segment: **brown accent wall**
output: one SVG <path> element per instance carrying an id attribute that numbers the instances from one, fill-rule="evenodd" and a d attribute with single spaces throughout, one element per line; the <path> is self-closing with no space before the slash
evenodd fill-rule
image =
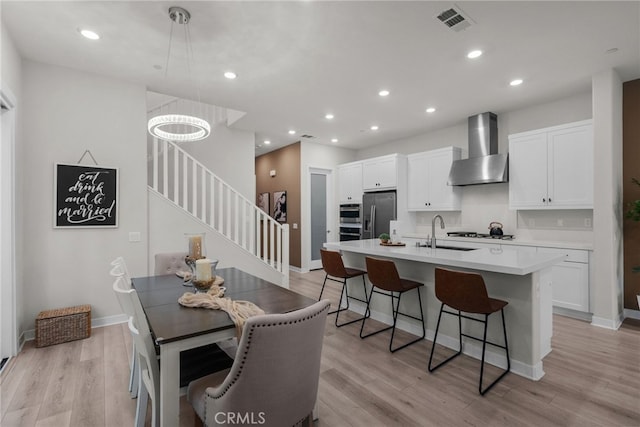
<path id="1" fill-rule="evenodd" d="M 623 203 L 625 212 L 627 211 L 630 203 L 640 198 L 640 187 L 632 182 L 632 178 L 640 179 L 640 79 L 624 83 L 623 88 Z M 624 308 L 638 310 L 636 295 L 640 294 L 640 273 L 633 273 L 632 268 L 640 265 L 640 223 L 624 218 Z"/>
<path id="2" fill-rule="evenodd" d="M 290 232 L 290 265 L 301 268 L 301 235 L 300 231 L 301 213 L 301 146 L 299 142 L 257 157 L 255 161 L 256 185 L 256 195 L 269 191 L 271 216 L 273 216 L 274 203 L 273 194 L 277 191 L 287 191 L 287 222 Z M 271 169 L 276 171 L 276 177 L 269 176 Z M 294 223 L 298 225 L 297 229 L 292 228 Z"/>

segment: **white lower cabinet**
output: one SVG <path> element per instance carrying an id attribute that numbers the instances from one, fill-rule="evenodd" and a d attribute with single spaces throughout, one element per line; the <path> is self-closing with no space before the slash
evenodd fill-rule
<path id="1" fill-rule="evenodd" d="M 587 250 L 514 245 L 503 245 L 497 242 L 488 242 L 478 239 L 471 241 L 460 241 L 440 240 L 438 244 L 457 247 L 480 248 L 488 248 L 492 251 L 500 251 L 504 248 L 511 248 L 526 252 L 535 252 L 559 254 L 563 254 L 567 256 L 564 261 L 553 266 L 551 270 L 552 293 L 552 306 L 584 313 L 590 313 L 590 289 L 589 266 L 589 251 Z"/>
<path id="2" fill-rule="evenodd" d="M 537 251 L 549 253 L 562 253 L 567 255 L 566 260 L 552 267 L 553 281 L 552 287 L 553 301 L 554 306 L 587 313 L 590 312 L 589 299 L 589 266 L 588 251 L 580 250 L 552 248 L 539 247 Z"/>

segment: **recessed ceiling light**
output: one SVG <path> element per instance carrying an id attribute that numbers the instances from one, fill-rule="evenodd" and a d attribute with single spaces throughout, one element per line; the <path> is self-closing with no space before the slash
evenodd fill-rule
<path id="1" fill-rule="evenodd" d="M 237 77 L 236 73 L 235 73 L 231 71 L 228 71 L 224 73 L 224 77 L 228 79 L 235 79 Z"/>
<path id="2" fill-rule="evenodd" d="M 523 82 L 523 80 L 521 79 L 515 79 L 510 82 L 511 87 L 512 86 L 517 86 L 522 84 Z"/>
<path id="3" fill-rule="evenodd" d="M 86 29 L 79 29 L 80 34 L 86 38 L 92 40 L 96 40 L 100 39 L 100 37 L 96 32 Z"/>
<path id="4" fill-rule="evenodd" d="M 272 142 L 269 140 L 265 140 L 263 141 L 265 145 L 268 145 Z"/>
<path id="5" fill-rule="evenodd" d="M 376 131 L 380 128 L 376 125 L 373 125 L 369 128 L 373 131 Z"/>
<path id="6" fill-rule="evenodd" d="M 330 120 L 334 118 L 334 115 L 329 113 L 330 114 L 326 114 L 325 117 L 325 118 Z"/>
<path id="7" fill-rule="evenodd" d="M 337 143 L 338 141 L 338 139 L 336 138 L 332 138 L 331 141 L 333 143 Z"/>
<path id="8" fill-rule="evenodd" d="M 433 107 L 430 107 L 426 109 L 427 114 L 428 113 L 432 113 L 436 111 L 437 110 Z"/>
<path id="9" fill-rule="evenodd" d="M 387 90 L 380 90 L 378 94 L 380 95 L 378 96 L 385 97 L 387 96 L 391 93 Z"/>
<path id="10" fill-rule="evenodd" d="M 484 53 L 480 50 L 472 50 L 474 51 L 470 51 L 467 55 L 467 58 L 472 59 L 474 59 L 479 57 Z"/>
<path id="11" fill-rule="evenodd" d="M 287 132 L 291 135 L 293 135 L 297 132 L 294 130 L 290 130 Z"/>

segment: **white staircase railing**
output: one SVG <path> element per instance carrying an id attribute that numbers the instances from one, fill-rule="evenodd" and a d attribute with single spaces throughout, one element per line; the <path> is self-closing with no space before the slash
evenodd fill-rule
<path id="1" fill-rule="evenodd" d="M 289 225 L 278 223 L 252 201 L 243 196 L 190 155 L 172 142 L 154 138 L 152 146 L 152 170 L 149 187 L 208 226 L 286 276 L 289 277 Z"/>

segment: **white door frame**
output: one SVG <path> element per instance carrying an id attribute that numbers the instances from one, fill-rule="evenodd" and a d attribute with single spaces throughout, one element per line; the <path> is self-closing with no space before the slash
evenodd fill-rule
<path id="1" fill-rule="evenodd" d="M 307 174 L 307 195 L 309 193 L 307 209 L 309 213 L 308 221 L 309 225 L 306 229 L 307 241 L 308 247 L 306 252 L 308 257 L 308 266 L 309 270 L 322 268 L 321 260 L 312 260 L 311 245 L 311 228 L 310 224 L 311 218 L 311 174 L 320 174 L 326 176 L 326 203 L 327 213 L 326 217 L 327 231 L 327 241 L 334 241 L 336 233 L 334 228 L 335 218 L 335 210 L 332 202 L 334 198 L 333 179 L 333 170 L 331 169 L 315 167 L 309 167 Z"/>
<path id="2" fill-rule="evenodd" d="M 13 93 L 0 82 L 0 101 L 2 108 L 2 141 L 0 141 L 0 292 L 0 357 L 3 358 L 17 355 L 18 347 L 18 341 L 16 301 L 16 273 L 15 198 L 15 155 L 16 101 Z"/>

